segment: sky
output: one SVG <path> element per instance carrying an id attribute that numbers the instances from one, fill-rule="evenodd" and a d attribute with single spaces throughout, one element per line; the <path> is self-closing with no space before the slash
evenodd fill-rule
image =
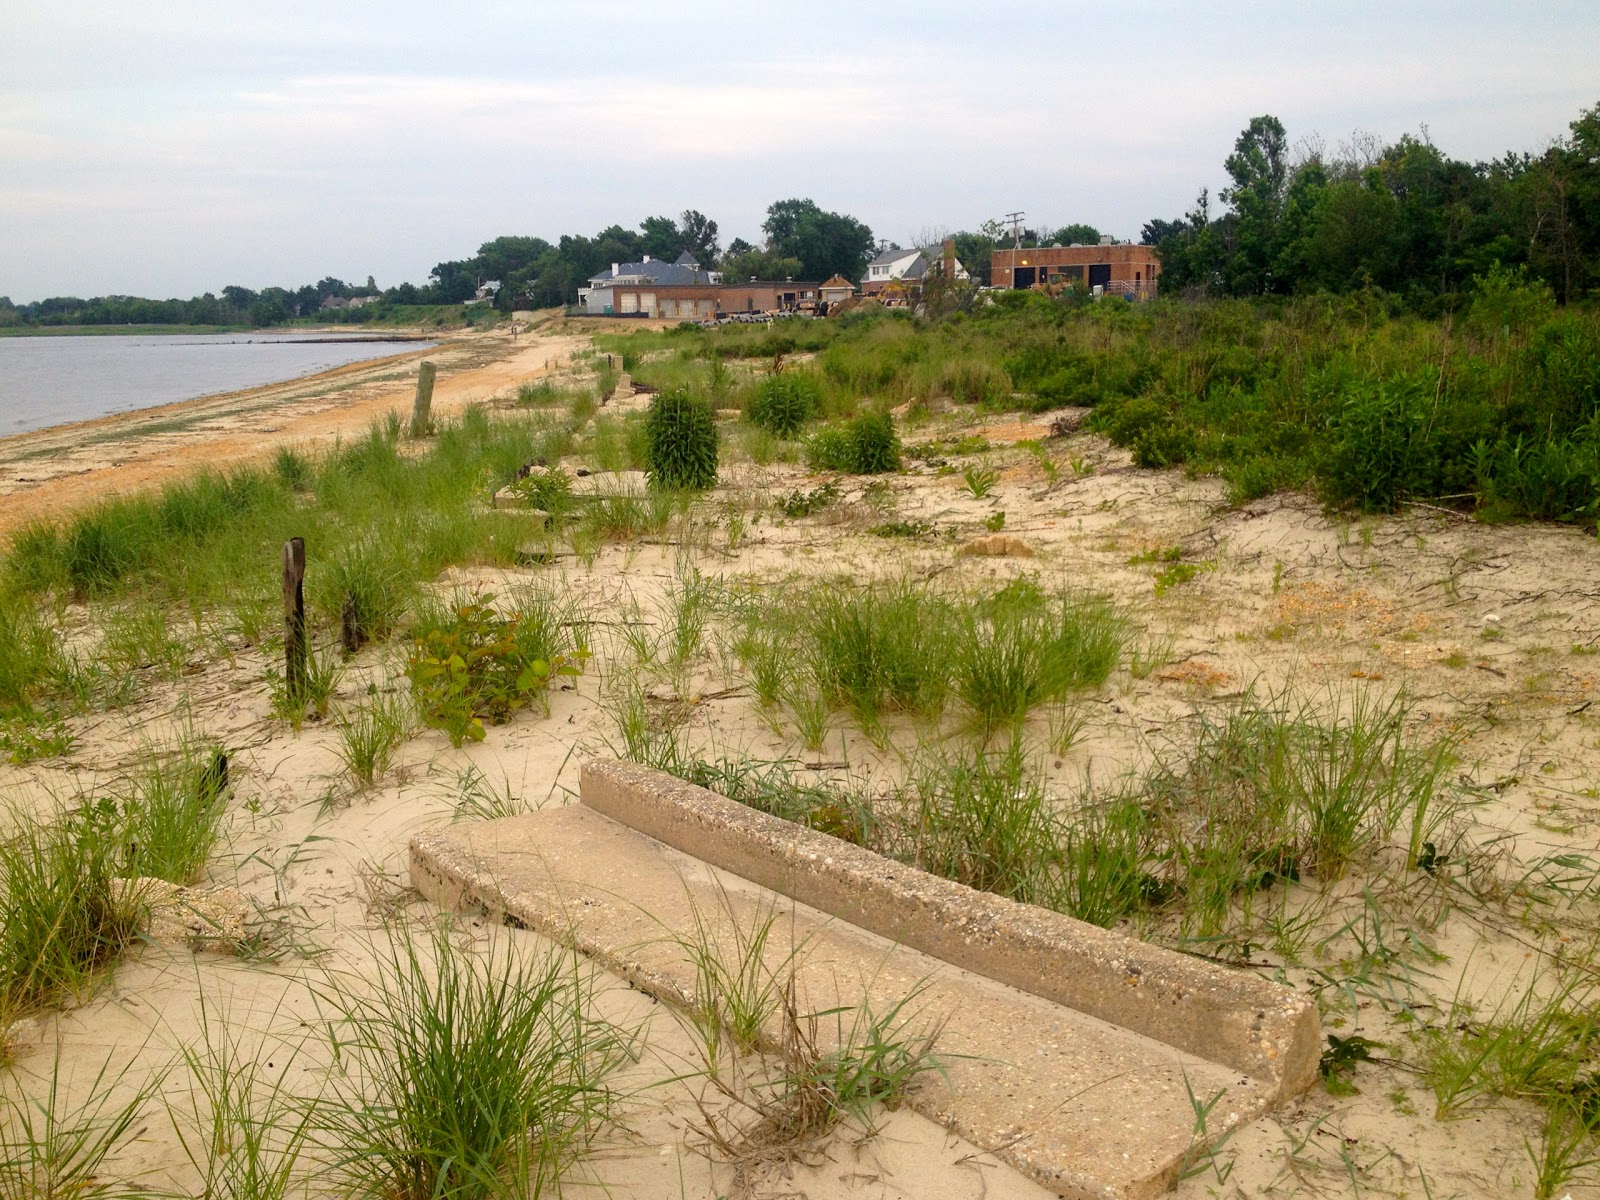
<path id="1" fill-rule="evenodd" d="M 1386 139 L 1425 132 L 1446 154 L 1473 161 L 1544 148 L 1600 97 L 1600 5 L 1591 0 L 1506 3 L 1074 0 L 1030 4 L 879 0 L 689 4 L 674 0 L 388 2 L 11 0 L 0 40 L 0 293 L 19 303 L 57 295 L 189 296 L 231 285 L 294 287 L 323 278 L 423 283 L 437 261 L 470 257 L 482 242 L 507 233 L 555 238 L 696 208 L 718 221 L 722 238 L 757 241 L 768 204 L 800 196 L 864 220 L 878 236 L 907 244 L 921 232 L 969 228 L 1020 209 L 1031 227 L 1081 222 L 1135 241 L 1145 220 L 1183 215 L 1201 189 L 1226 183 L 1222 162 L 1252 115 L 1276 114 L 1294 142 L 1316 136 L 1332 151 L 1359 129 Z"/>

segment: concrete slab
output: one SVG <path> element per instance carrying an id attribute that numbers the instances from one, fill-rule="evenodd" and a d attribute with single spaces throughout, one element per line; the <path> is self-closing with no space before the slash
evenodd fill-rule
<path id="1" fill-rule="evenodd" d="M 681 939 L 703 925 L 714 943 L 726 947 L 776 913 L 777 922 L 763 958 L 767 970 L 781 976 L 793 955 L 797 993 L 805 1010 L 865 1005 L 880 1013 L 919 987 L 917 1020 L 944 1024 L 938 1048 L 946 1058 L 948 1079 L 929 1078 L 907 1102 L 1065 1197 L 1153 1198 L 1169 1186 L 1195 1141 L 1192 1096 L 1204 1101 L 1223 1092 L 1208 1124 L 1212 1139 L 1269 1108 L 1279 1086 L 918 952 L 680 853 L 583 805 L 422 834 L 411 843 L 411 879 L 423 894 L 448 907 L 478 907 L 573 945 L 634 985 L 673 1004 L 692 1004 L 696 972 Z"/>
<path id="2" fill-rule="evenodd" d="M 644 497 L 647 489 L 646 472 L 635 470 L 613 472 L 590 472 L 580 471 L 574 475 L 570 487 L 570 495 L 576 500 L 592 500 L 619 497 Z"/>
<path id="3" fill-rule="evenodd" d="M 1154 946 L 1063 915 L 963 886 L 835 838 L 766 814 L 661 772 L 620 761 L 597 759 L 583 763 L 579 794 L 584 804 L 694 857 L 930 955 L 1233 1068 L 1266 1084 L 1272 1102 L 1297 1094 L 1316 1080 L 1321 1043 L 1319 1014 L 1313 998 L 1255 975 Z"/>

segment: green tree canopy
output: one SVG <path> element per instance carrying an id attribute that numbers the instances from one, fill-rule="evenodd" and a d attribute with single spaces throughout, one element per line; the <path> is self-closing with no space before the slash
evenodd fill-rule
<path id="1" fill-rule="evenodd" d="M 716 264 L 720 251 L 718 243 L 718 227 L 716 222 L 695 209 L 687 209 L 680 216 L 680 228 L 682 247 L 690 252 L 703 269 L 709 269 Z"/>
<path id="2" fill-rule="evenodd" d="M 847 215 L 822 211 L 811 199 L 791 199 L 776 202 L 769 207 L 763 229 L 768 238 L 767 252 L 779 257 L 800 260 L 802 277 L 820 281 L 837 274 L 853 280 L 859 277 L 873 255 L 875 242 L 869 226 Z"/>
<path id="3" fill-rule="evenodd" d="M 682 239 L 676 222 L 669 216 L 653 216 L 643 219 L 639 244 L 641 255 L 648 255 L 653 259 L 670 261 L 678 256 L 682 247 Z"/>
<path id="4" fill-rule="evenodd" d="M 1092 225 L 1081 223 L 1071 223 L 1061 227 L 1048 237 L 1049 242 L 1058 242 L 1065 247 L 1074 243 L 1097 244 L 1102 236 L 1102 232 Z"/>

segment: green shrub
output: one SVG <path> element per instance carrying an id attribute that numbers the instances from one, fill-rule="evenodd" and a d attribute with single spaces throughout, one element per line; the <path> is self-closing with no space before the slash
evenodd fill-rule
<path id="1" fill-rule="evenodd" d="M 1367 379 L 1353 383 L 1344 390 L 1328 422 L 1330 437 L 1322 470 L 1324 491 L 1330 500 L 1355 504 L 1364 511 L 1390 511 L 1406 497 L 1432 494 L 1437 465 L 1432 429 L 1434 394 L 1425 380 L 1398 379 L 1385 382 Z"/>
<path id="2" fill-rule="evenodd" d="M 1143 468 L 1161 468 L 1183 464 L 1195 452 L 1196 442 L 1193 432 L 1182 422 L 1171 421 L 1147 427 L 1138 434 L 1131 446 L 1134 464 Z"/>
<path id="3" fill-rule="evenodd" d="M 555 514 L 564 513 L 572 504 L 571 479 L 563 469 L 535 469 L 517 479 L 508 486 L 532 508 Z M 601 464 L 604 469 L 619 470 L 626 464 L 619 462 Z M 614 428 L 608 425 L 607 430 Z"/>
<path id="4" fill-rule="evenodd" d="M 1539 441 L 1520 437 L 1480 452 L 1485 459 L 1479 491 L 1481 501 L 1510 512 L 1550 520 L 1593 519 L 1600 508 L 1600 430 L 1588 429 L 1586 438 Z"/>
<path id="5" fill-rule="evenodd" d="M 1168 424 L 1172 418 L 1169 406 L 1147 396 L 1140 396 L 1115 403 L 1109 403 L 1096 412 L 1090 422 L 1092 426 L 1102 432 L 1116 445 L 1132 449 L 1141 437 Z"/>
<path id="6" fill-rule="evenodd" d="M 842 494 L 837 484 L 828 481 L 817 488 L 807 491 L 796 489 L 783 496 L 777 503 L 779 509 L 785 516 L 798 519 L 809 516 L 827 507 L 837 501 Z"/>
<path id="7" fill-rule="evenodd" d="M 651 485 L 659 488 L 701 490 L 716 485 L 718 462 L 718 434 L 714 414 L 708 401 L 696 398 L 683 388 L 658 393 L 652 400 L 647 419 L 647 472 Z"/>
<path id="8" fill-rule="evenodd" d="M 791 438 L 816 414 L 820 401 L 820 389 L 814 376 L 793 372 L 768 377 L 761 382 L 750 402 L 748 416 L 751 421 L 780 437 Z"/>
<path id="9" fill-rule="evenodd" d="M 901 447 L 891 416 L 885 411 L 865 413 L 851 421 L 852 457 L 852 474 L 880 474 L 898 470 L 901 464 Z"/>
<path id="10" fill-rule="evenodd" d="M 891 416 L 885 410 L 862 414 L 844 425 L 820 430 L 813 436 L 807 447 L 808 462 L 816 469 L 833 470 L 854 474 L 880 474 L 898 470 L 901 464 L 901 447 Z"/>
<path id="11" fill-rule="evenodd" d="M 421 716 L 427 724 L 445 731 L 455 746 L 485 737 L 484 721 L 499 724 L 544 692 L 557 677 L 580 675 L 588 649 L 574 636 L 573 624 L 554 600 L 544 596 L 528 596 L 507 615 L 492 608 L 493 595 L 484 594 L 440 612 L 424 613 L 408 654 L 407 671 Z"/>
<path id="12" fill-rule="evenodd" d="M 831 425 L 814 432 L 806 445 L 807 462 L 812 468 L 822 470 L 850 471 L 853 461 L 853 445 L 849 428 L 843 425 Z"/>

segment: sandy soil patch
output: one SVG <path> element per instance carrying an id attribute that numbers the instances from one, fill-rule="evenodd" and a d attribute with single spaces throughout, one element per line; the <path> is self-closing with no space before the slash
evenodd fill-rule
<path id="1" fill-rule="evenodd" d="M 1153 661 L 1141 673 L 1124 667 L 1090 700 L 1083 734 L 1045 767 L 1063 789 L 1112 778 L 1192 730 L 1199 714 L 1251 690 L 1405 686 L 1420 721 L 1461 735 L 1458 773 L 1483 798 L 1475 818 L 1525 862 L 1600 855 L 1600 738 L 1591 653 L 1600 637 L 1595 539 L 1573 528 L 1486 526 L 1418 507 L 1393 517 L 1349 520 L 1293 494 L 1230 507 L 1219 482 L 1139 469 L 1093 434 L 1048 443 L 1053 473 L 1025 450 L 990 452 L 1002 478 L 983 500 L 955 489 L 930 466 L 875 482 L 847 479 L 835 508 L 798 521 L 775 515 L 773 498 L 821 483 L 797 466 L 730 464 L 720 490 L 662 538 L 605 545 L 588 561 L 564 551 L 543 568 L 448 571 L 440 588 L 543 584 L 581 598 L 594 622 L 594 654 L 583 675 L 551 693 L 548 715 L 532 710 L 459 749 L 433 730 L 412 737 L 374 788 L 354 789 L 341 766 L 334 720 L 295 732 L 271 715 L 265 679 L 272 656 L 225 635 L 199 672 L 177 683 L 151 683 L 129 709 L 72 719 L 78 743 L 70 758 L 0 771 L 13 791 L 64 797 L 93 787 L 138 759 L 138 738 L 173 729 L 177 713 L 233 751 L 237 775 L 226 844 L 207 874 L 251 898 L 280 955 L 264 962 L 151 946 L 136 950 L 95 996 L 30 1030 L 17 1071 L 25 1079 L 50 1066 L 54 1041 L 80 1083 L 107 1058 L 157 1067 L 199 1036 L 203 1013 L 222 1014 L 273 1054 L 297 1046 L 293 1078 L 312 1091 L 333 1067 L 316 1033 L 315 985 L 325 972 L 370 972 L 380 917 L 424 913 L 404 884 L 405 843 L 416 830 L 480 814 L 490 795 L 529 805 L 566 802 L 582 755 L 618 744 L 615 685 L 629 672 L 630 631 L 665 637 L 670 597 L 690 568 L 727 587 L 773 588 L 798 577 L 919 575 L 956 588 L 996 588 L 1015 578 L 1108 591 L 1127 604 Z M 1528 1196 L 1534 1113 L 1515 1102 L 1474 1107 L 1458 1120 L 1433 1120 L 1433 1095 L 1414 1065 L 1417 1031 L 1444 1020 L 1458 988 L 1492 1006 L 1565 937 L 1594 951 L 1593 922 L 1570 907 L 1532 914 L 1486 909 L 1385 930 L 1385 954 L 1354 962 L 1345 951 L 1279 964 L 1259 945 L 1216 950 L 1323 997 L 1329 1030 L 1372 1038 L 1404 1065 L 1360 1064 L 1345 1095 L 1315 1089 L 1285 1111 L 1240 1128 L 1214 1163 L 1181 1186 L 1180 1195 Z M 117 437 L 90 447 L 63 430 L 9 439 L 0 448 L 7 486 L 0 521 L 10 525 L 213 463 L 259 458 L 277 441 L 325 442 L 409 401 L 409 359 L 345 377 L 182 406 L 197 422 L 179 431 L 138 433 L 147 413 L 99 426 Z M 644 1029 L 627 1117 L 578 1172 L 614 1197 L 715 1196 L 730 1187 L 730 1169 L 697 1153 L 692 1045 L 681 1023 L 613 980 L 597 1002 L 606 1016 Z M 755 1182 L 750 1194 L 775 1197 L 1041 1197 L 1034 1185 L 926 1121 L 901 1111 L 870 1141 L 841 1135 Z M 894 753 L 836 717 L 821 755 L 804 750 L 787 719 L 758 709 L 715 627 L 681 679 L 657 679 L 652 719 L 681 725 L 695 746 L 819 764 L 835 777 L 894 768 Z M 556 369 L 586 339 L 565 332 L 517 342 L 487 336 L 440 349 L 439 407 L 448 410 Z M 194 1184 L 160 1114 L 115 1161 L 117 1171 L 150 1187 Z M 370 692 L 402 688 L 392 647 L 373 646 L 346 665 L 333 711 L 353 712 Z M 1003 511 L 1005 535 L 1025 539 L 1033 558 L 959 555 Z M 982 428 L 994 445 L 1049 435 L 1022 417 Z M 926 523 L 926 535 L 887 539 L 869 532 L 887 518 Z M 960 414 L 907 439 L 979 431 Z M 469 936 L 533 944 L 533 935 L 476 924 Z M 941 733 L 894 726 L 902 746 Z M 34 480 L 37 463 L 74 465 Z M 1195 569 L 1161 582 L 1173 561 Z M 1362 898 L 1342 897 L 1356 921 Z"/>

